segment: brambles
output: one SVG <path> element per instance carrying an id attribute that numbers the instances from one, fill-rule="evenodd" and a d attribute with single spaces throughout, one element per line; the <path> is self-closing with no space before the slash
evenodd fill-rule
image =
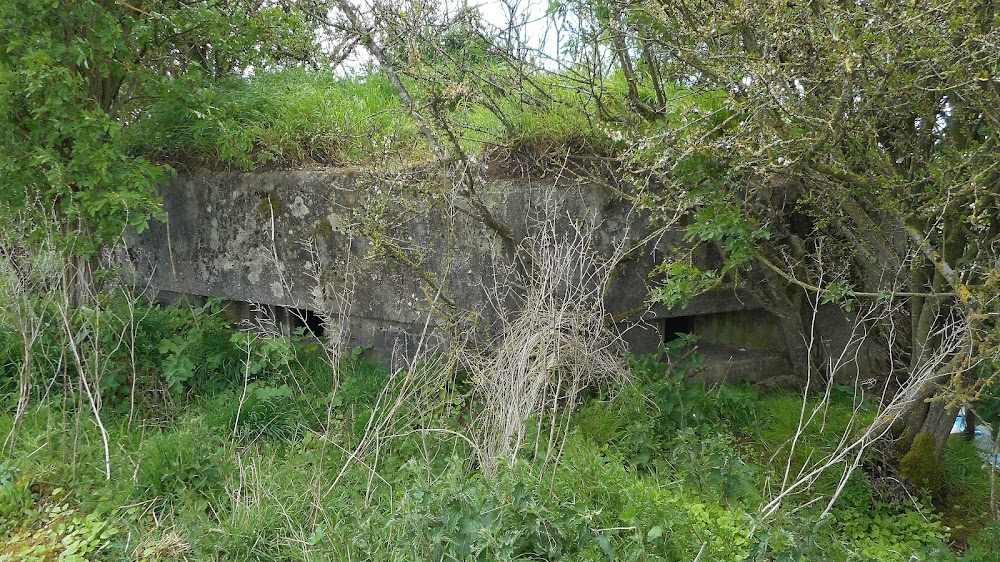
<path id="1" fill-rule="evenodd" d="M 502 319 L 499 334 L 483 353 L 465 353 L 462 361 L 470 371 L 473 396 L 481 405 L 475 424 L 474 433 L 481 455 L 480 461 L 487 473 L 493 473 L 501 464 L 513 462 L 522 446 L 532 438 L 526 433 L 528 420 L 534 421 L 538 434 L 534 439 L 535 456 L 550 460 L 558 457 L 572 414 L 584 389 L 615 391 L 629 380 L 628 366 L 619 358 L 625 346 L 622 338 L 606 321 L 604 294 L 623 250 L 618 246 L 611 258 L 601 259 L 593 249 L 594 226 L 574 226 L 567 235 L 559 235 L 554 214 L 536 224 L 531 237 L 524 239 L 519 261 L 506 273 L 514 278 L 497 287 L 493 300 Z M 504 305 L 509 298 L 518 302 L 515 312 L 507 313 Z M 522 285 L 523 292 L 514 291 Z"/>

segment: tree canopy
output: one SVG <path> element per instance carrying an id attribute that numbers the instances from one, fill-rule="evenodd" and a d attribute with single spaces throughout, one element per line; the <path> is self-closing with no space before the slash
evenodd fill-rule
<path id="1" fill-rule="evenodd" d="M 846 298 L 894 299 L 899 307 L 877 330 L 890 350 L 889 376 L 905 378 L 937 352 L 944 326 L 957 322 L 967 328 L 965 342 L 939 374 L 948 387 L 970 400 L 997 350 L 993 335 L 1000 236 L 997 133 L 1000 90 L 997 13 L 993 2 L 937 2 L 910 4 L 891 2 L 782 2 L 767 4 L 736 2 L 579 2 L 569 7 L 583 14 L 629 84 L 634 111 L 655 124 L 650 132 L 633 135 L 636 148 L 626 152 L 632 166 L 651 173 L 643 191 L 673 201 L 685 199 L 695 217 L 689 236 L 695 241 L 717 246 L 727 261 L 725 268 L 706 274 L 709 279 L 759 287 L 758 297 L 782 320 L 792 351 L 808 329 L 807 300 L 842 301 Z M 908 442 L 921 430 L 933 434 L 940 454 L 953 417 L 953 406 L 925 403 L 935 392 L 929 390 L 918 399 L 906 435 Z M 707 273 L 693 269 L 675 269 L 675 283 Z M 711 99 L 692 108 L 686 99 Z M 802 357 L 798 365 L 824 358 Z"/>
<path id="2" fill-rule="evenodd" d="M 47 0 L 16 0 L 0 5 L 0 127 L 3 148 L 0 152 L 0 185 L 4 185 L 1 216 L 10 222 L 15 216 L 28 219 L 28 229 L 36 229 L 45 218 L 51 219 L 64 252 L 86 257 L 94 254 L 104 243 L 116 239 L 126 226 L 142 229 L 157 208 L 153 189 L 169 169 L 127 150 L 122 133 L 154 99 L 181 83 L 187 96 L 197 99 L 202 81 L 283 63 L 313 61 L 317 52 L 314 29 L 305 11 L 311 5 L 257 0 L 228 0 L 197 2 L 146 1 L 124 2 L 89 0 L 69 3 Z"/>

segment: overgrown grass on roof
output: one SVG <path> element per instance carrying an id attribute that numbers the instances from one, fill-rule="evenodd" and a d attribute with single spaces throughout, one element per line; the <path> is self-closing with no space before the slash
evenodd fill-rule
<path id="1" fill-rule="evenodd" d="M 339 78 L 329 73 L 294 69 L 275 73 L 261 74 L 248 79 L 236 78 L 223 80 L 194 91 L 180 87 L 168 91 L 141 116 L 130 130 L 131 150 L 159 160 L 250 169 L 260 166 L 335 164 L 407 157 L 416 152 L 425 152 L 425 144 L 411 118 L 400 105 L 395 92 L 387 80 L 378 76 L 350 79 Z"/>
<path id="2" fill-rule="evenodd" d="M 376 75 L 342 79 L 330 73 L 292 69 L 245 78 L 224 79 L 195 89 L 184 83 L 169 89 L 129 127 L 130 150 L 160 161 L 248 170 L 261 167 L 397 163 L 423 159 L 432 153 L 411 114 L 399 102 L 398 94 L 386 78 Z M 491 147 L 511 149 L 526 147 L 543 152 L 564 148 L 588 152 L 607 152 L 615 147 L 601 115 L 623 113 L 627 89 L 621 80 L 611 76 L 599 91 L 582 89 L 569 78 L 550 74 L 532 78 L 533 90 L 474 87 L 455 83 L 446 90 L 423 91 L 418 83 L 410 82 L 411 95 L 444 146 L 450 141 L 441 128 L 443 119 L 465 152 L 476 155 Z"/>

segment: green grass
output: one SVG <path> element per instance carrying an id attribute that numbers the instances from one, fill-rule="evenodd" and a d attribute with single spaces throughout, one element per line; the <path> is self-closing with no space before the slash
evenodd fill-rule
<path id="1" fill-rule="evenodd" d="M 848 435 L 870 423 L 874 417 L 874 409 L 865 404 L 855 417 L 855 404 L 853 398 L 845 395 L 837 396 L 826 406 L 821 406 L 819 397 L 810 397 L 804 405 L 802 395 L 780 392 L 760 398 L 756 407 L 757 417 L 753 424 L 742 426 L 741 431 L 747 434 L 757 446 L 754 456 L 758 461 L 765 462 L 772 458 L 786 458 L 793 447 L 792 437 L 802 421 L 804 429 L 794 444 L 792 469 L 796 471 L 810 459 L 829 451 L 840 441 L 846 431 Z M 816 415 L 812 416 L 817 407 Z"/>
<path id="2" fill-rule="evenodd" d="M 953 436 L 948 443 L 943 460 L 943 464 L 945 476 L 944 497 L 940 503 L 945 525 L 952 529 L 952 537 L 960 543 L 982 533 L 984 529 L 988 529 L 991 523 L 989 515 L 990 495 L 990 479 L 989 470 L 984 468 L 982 453 L 971 443 L 958 436 Z"/>
<path id="3" fill-rule="evenodd" d="M 397 92 L 386 78 L 375 74 L 344 79 L 327 72 L 293 69 L 206 83 L 194 89 L 186 83 L 167 90 L 126 129 L 130 152 L 174 164 L 245 169 L 331 165 L 396 164 L 424 160 L 433 154 L 411 114 L 400 103 Z M 464 151 L 477 156 L 489 148 L 498 148 L 508 156 L 524 148 L 539 153 L 571 149 L 586 152 L 607 152 L 614 149 L 598 116 L 598 100 L 565 78 L 541 74 L 533 79 L 539 90 L 529 94 L 513 88 L 456 89 L 456 93 L 443 94 L 438 87 L 425 91 L 417 81 L 406 80 L 412 97 L 441 144 L 449 146 L 448 136 L 441 127 L 445 121 Z M 610 78 L 604 88 L 600 107 L 623 112 L 626 88 L 621 78 Z"/>
<path id="4" fill-rule="evenodd" d="M 212 83 L 192 92 L 183 85 L 165 93 L 128 131 L 132 150 L 159 160 L 241 168 L 346 164 L 384 159 L 395 161 L 428 152 L 409 115 L 401 107 L 395 92 L 387 80 L 377 76 L 345 80 L 324 72 L 309 72 L 297 69 L 259 75 L 248 79 L 234 78 Z"/>
<path id="5" fill-rule="evenodd" d="M 788 440 L 797 425 L 801 398 L 791 394 L 758 395 L 747 388 L 705 389 L 662 377 L 663 367 L 651 358 L 632 358 L 637 383 L 615 397 L 593 396 L 578 412 L 556 467 L 525 457 L 491 477 L 480 472 L 469 444 L 446 433 L 406 432 L 430 422 L 464 432 L 469 405 L 451 405 L 425 420 L 409 419 L 398 437 L 379 443 L 377 451 L 345 465 L 380 391 L 391 379 L 383 367 L 365 361 L 359 348 L 341 365 L 339 391 L 331 397 L 332 375 L 315 348 L 281 339 L 256 341 L 250 349 L 257 376 L 247 391 L 225 371 L 231 347 L 245 341 L 221 325 L 209 306 L 199 309 L 153 309 L 144 325 L 143 377 L 154 377 L 171 356 L 157 352 L 156 337 L 191 342 L 185 349 L 216 367 L 188 380 L 159 408 L 143 407 L 130 424 L 127 410 L 112 403 L 123 395 L 111 391 L 103 414 L 111 444 L 112 479 L 104 480 L 102 437 L 71 386 L 56 387 L 47 399 L 36 398 L 11 449 L 0 463 L 0 533 L 0 560 L 48 560 L 72 544 L 91 560 L 643 560 L 691 561 L 702 551 L 702 560 L 953 560 L 942 539 L 950 513 L 906 502 L 890 503 L 876 498 L 868 474 L 857 471 L 832 518 L 816 523 L 820 504 L 805 504 L 828 493 L 833 482 L 819 481 L 772 520 L 761 521 L 756 514 L 780 478 Z M 983 475 L 974 452 L 955 443 L 947 454 L 950 497 L 968 513 L 985 514 Z M 794 464 L 829 449 L 846 427 L 854 406 L 850 397 L 837 395 L 825 412 L 825 427 L 814 426 L 802 436 Z M 964 529 L 973 549 L 985 553 L 998 533 L 981 519 Z M 14 404 L 8 389 L 0 404 L 0 435 L 9 432 Z"/>

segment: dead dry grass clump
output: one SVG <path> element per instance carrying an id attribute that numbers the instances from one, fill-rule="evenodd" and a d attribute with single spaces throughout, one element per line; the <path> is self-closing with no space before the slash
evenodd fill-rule
<path id="1" fill-rule="evenodd" d="M 157 538 L 145 541 L 139 544 L 132 553 L 132 557 L 137 560 L 190 560 L 189 556 L 193 554 L 193 549 L 189 543 L 185 540 L 176 532 L 168 532 Z"/>
<path id="2" fill-rule="evenodd" d="M 567 431 L 572 410 L 584 389 L 596 387 L 621 387 L 628 379 L 628 368 L 622 357 L 624 343 L 619 333 L 608 323 L 604 305 L 605 291 L 621 252 L 619 246 L 608 259 L 595 250 L 594 227 L 556 225 L 556 220 L 545 220 L 525 242 L 523 255 L 532 256 L 530 265 L 513 266 L 503 275 L 498 274 L 494 299 L 498 312 L 503 310 L 502 303 L 517 302 L 513 313 L 501 315 L 499 334 L 485 350 L 465 355 L 463 362 L 472 374 L 473 393 L 481 407 L 473 428 L 480 450 L 482 467 L 488 473 L 513 460 L 526 441 L 529 420 L 537 420 L 534 456 L 557 457 Z"/>

